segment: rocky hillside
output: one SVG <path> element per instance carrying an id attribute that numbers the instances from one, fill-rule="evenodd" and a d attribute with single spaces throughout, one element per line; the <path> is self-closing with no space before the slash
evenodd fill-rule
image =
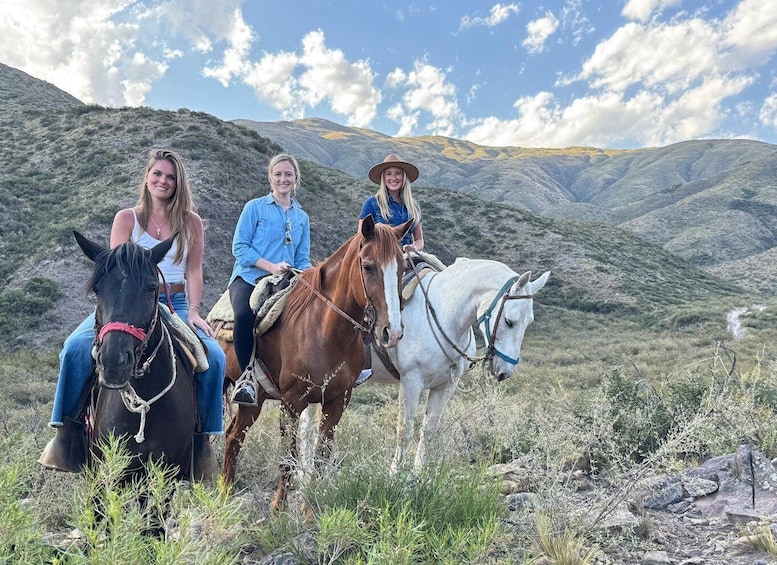
<path id="1" fill-rule="evenodd" d="M 211 306 L 225 287 L 232 265 L 231 242 L 234 225 L 245 201 L 267 191 L 266 167 L 270 157 L 283 148 L 249 129 L 186 109 L 175 112 L 138 108 L 111 109 L 81 104 L 51 86 L 7 67 L 0 67 L 0 86 L 15 96 L 0 98 L 0 312 L 5 321 L 2 343 L 20 345 L 31 339 L 40 344 L 58 343 L 91 307 L 82 289 L 89 267 L 70 234 L 74 228 L 106 243 L 115 211 L 136 202 L 141 172 L 149 148 L 170 147 L 182 152 L 191 174 L 196 203 L 207 224 L 204 306 Z M 704 272 L 684 259 L 622 229 L 604 224 L 546 218 L 528 211 L 443 188 L 429 188 L 416 191 L 424 212 L 428 249 L 448 262 L 458 255 L 499 259 L 517 270 L 553 271 L 546 303 L 570 308 L 632 316 L 647 315 L 660 319 L 662 309 L 739 295 L 741 288 Z M 375 188 L 368 182 L 312 161 L 304 161 L 300 201 L 311 217 L 313 258 L 322 260 L 354 232 L 361 203 Z M 63 297 L 55 301 L 53 312 L 45 313 L 39 299 L 56 296 L 50 289 L 57 288 Z M 588 149 L 592 160 L 608 159 L 606 153 Z M 25 298 L 31 292 L 28 312 L 14 304 Z M 33 279 L 39 290 L 26 288 Z M 299 154 L 299 147 L 292 145 L 286 148 Z"/>

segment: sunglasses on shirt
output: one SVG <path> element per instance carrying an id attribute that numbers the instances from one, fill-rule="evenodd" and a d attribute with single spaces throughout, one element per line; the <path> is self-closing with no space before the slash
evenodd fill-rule
<path id="1" fill-rule="evenodd" d="M 287 220 L 285 226 L 285 244 L 288 245 L 292 242 L 291 232 L 292 228 L 291 220 Z"/>

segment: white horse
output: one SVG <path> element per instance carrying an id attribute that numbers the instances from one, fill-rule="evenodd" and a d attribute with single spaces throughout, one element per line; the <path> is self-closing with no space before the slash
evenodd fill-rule
<path id="1" fill-rule="evenodd" d="M 388 356 L 399 377 L 393 376 L 373 350 L 372 367 L 374 374 L 368 382 L 399 384 L 400 407 L 397 426 L 397 445 L 391 468 L 392 474 L 406 466 L 407 455 L 414 441 L 414 422 L 423 390 L 429 390 L 425 419 L 417 446 L 414 465 L 416 471 L 420 471 L 426 462 L 429 447 L 445 407 L 456 389 L 461 376 L 478 361 L 483 361 L 491 374 L 500 382 L 508 378 L 517 370 L 524 333 L 534 319 L 533 296 L 545 285 L 550 275 L 549 270 L 532 282 L 530 272 L 519 275 L 503 263 L 492 260 L 471 259 L 460 257 L 451 266 L 425 276 L 401 310 L 405 336 L 395 347 L 387 350 Z M 303 412 L 301 419 L 305 449 L 301 450 L 303 468 L 308 469 L 312 442 L 309 438 L 317 415 L 315 405 Z M 477 350 L 473 327 L 476 322 L 486 339 L 485 356 L 474 358 Z"/>
<path id="2" fill-rule="evenodd" d="M 478 360 L 485 362 L 490 373 L 499 381 L 505 380 L 517 370 L 524 333 L 533 320 L 533 297 L 547 282 L 550 272 L 546 272 L 533 282 L 529 271 L 519 275 L 504 264 L 496 261 L 459 258 L 451 265 L 439 272 L 425 276 L 402 310 L 404 336 L 397 346 L 388 350 L 389 358 L 400 376 L 399 382 L 386 368 L 374 352 L 372 362 L 374 374 L 370 381 L 399 384 L 400 409 L 397 426 L 397 445 L 391 469 L 395 472 L 404 466 L 413 441 L 414 421 L 423 390 L 429 390 L 425 418 L 415 455 L 415 470 L 419 471 L 425 464 L 430 442 L 436 432 L 441 416 L 461 377 Z M 486 340 L 485 357 L 474 358 L 477 349 L 472 325 L 477 322 Z"/>

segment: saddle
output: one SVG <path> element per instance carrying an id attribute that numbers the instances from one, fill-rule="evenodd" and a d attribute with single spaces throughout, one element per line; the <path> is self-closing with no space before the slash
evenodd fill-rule
<path id="1" fill-rule="evenodd" d="M 256 316 L 254 330 L 255 335 L 261 335 L 270 329 L 280 316 L 284 308 L 288 292 L 296 285 L 297 279 L 291 272 L 283 275 L 272 275 L 263 277 L 258 280 L 249 300 L 250 307 Z M 233 341 L 234 315 L 228 289 L 220 297 L 209 313 L 206 319 L 217 338 L 228 342 Z"/>

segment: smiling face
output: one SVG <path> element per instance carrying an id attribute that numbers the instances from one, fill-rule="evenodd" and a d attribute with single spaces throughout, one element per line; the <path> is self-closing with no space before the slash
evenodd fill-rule
<path id="1" fill-rule="evenodd" d="M 168 200 L 174 196 L 177 186 L 177 179 L 175 166 L 169 161 L 165 159 L 161 159 L 154 162 L 146 174 L 145 180 L 145 184 L 150 196 L 157 199 L 164 200 Z"/>
<path id="2" fill-rule="evenodd" d="M 403 169 L 399 167 L 387 167 L 383 173 L 383 179 L 386 187 L 393 196 L 398 195 L 404 183 L 404 176 L 405 174 Z"/>
<path id="3" fill-rule="evenodd" d="M 288 198 L 294 190 L 297 181 L 297 177 L 294 165 L 288 161 L 280 161 L 274 166 L 270 172 L 270 180 L 273 193 L 277 196 L 283 198 Z"/>

